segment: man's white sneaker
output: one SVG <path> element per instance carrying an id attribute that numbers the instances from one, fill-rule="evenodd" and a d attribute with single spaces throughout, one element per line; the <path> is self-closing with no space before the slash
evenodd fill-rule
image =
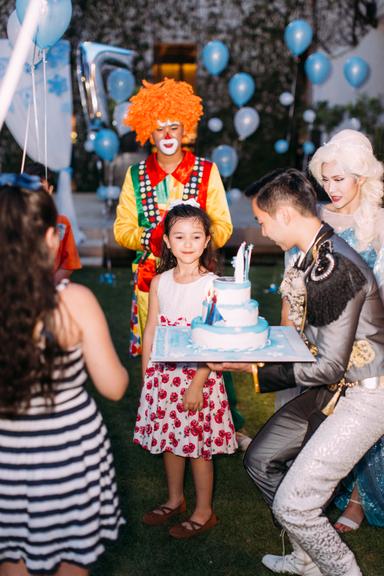
<path id="1" fill-rule="evenodd" d="M 311 561 L 307 561 L 299 558 L 297 554 L 294 552 L 288 555 L 282 556 L 273 555 L 269 554 L 264 556 L 262 560 L 263 565 L 273 572 L 283 574 L 291 574 L 299 576 L 322 576 L 322 575 L 318 567 Z"/>
<path id="2" fill-rule="evenodd" d="M 305 567 L 305 563 L 294 554 L 296 553 L 290 553 L 292 554 L 281 556 L 268 554 L 262 557 L 262 564 L 270 570 L 275 573 L 302 575 Z"/>

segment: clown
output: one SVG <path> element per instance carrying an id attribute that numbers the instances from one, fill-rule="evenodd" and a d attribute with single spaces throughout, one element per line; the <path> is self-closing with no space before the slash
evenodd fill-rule
<path id="1" fill-rule="evenodd" d="M 182 148 L 183 136 L 194 131 L 203 112 L 200 98 L 194 94 L 190 84 L 167 79 L 154 85 L 143 80 L 143 86 L 137 94 L 131 98 L 131 104 L 125 121 L 136 133 L 138 142 L 143 146 L 148 139 L 157 149 L 146 160 L 129 167 L 123 186 L 117 210 L 114 232 L 117 243 L 126 248 L 138 251 L 133 267 L 135 278 L 134 295 L 132 305 L 130 354 L 135 356 L 141 353 L 141 337 L 146 321 L 150 281 L 156 272 L 156 257 L 160 256 L 163 233 L 163 218 L 171 202 L 178 199 L 185 201 L 193 198 L 209 216 L 212 222 L 211 234 L 216 247 L 222 247 L 232 234 L 232 225 L 224 188 L 216 165 Z"/>

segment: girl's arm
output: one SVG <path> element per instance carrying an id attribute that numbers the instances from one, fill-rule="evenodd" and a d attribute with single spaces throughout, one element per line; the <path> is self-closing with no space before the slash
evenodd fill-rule
<path id="1" fill-rule="evenodd" d="M 59 342 L 65 349 L 81 343 L 86 365 L 94 385 L 101 394 L 112 400 L 119 400 L 123 395 L 128 385 L 128 374 L 118 357 L 113 344 L 106 319 L 102 310 L 95 297 L 89 289 L 83 286 L 71 283 L 67 288 L 60 293 L 60 301 L 58 317 L 58 336 Z"/>
<path id="2" fill-rule="evenodd" d="M 207 365 L 202 365 L 198 367 L 198 368 L 193 378 L 191 383 L 187 389 L 184 394 L 183 400 L 184 410 L 186 411 L 190 410 L 193 411 L 202 409 L 203 405 L 203 388 L 206 381 L 211 371 Z"/>
<path id="3" fill-rule="evenodd" d="M 150 288 L 149 297 L 148 315 L 143 336 L 142 355 L 142 375 L 144 380 L 145 374 L 149 361 L 153 343 L 155 330 L 158 323 L 159 306 L 157 293 L 160 276 L 159 274 L 152 279 Z"/>

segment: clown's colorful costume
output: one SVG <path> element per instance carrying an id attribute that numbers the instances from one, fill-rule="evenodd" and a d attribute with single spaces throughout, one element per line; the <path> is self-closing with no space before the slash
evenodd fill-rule
<path id="1" fill-rule="evenodd" d="M 150 246 L 154 249 L 154 244 L 151 240 L 151 233 L 162 219 L 164 213 L 173 200 L 195 198 L 212 220 L 212 235 L 216 248 L 224 245 L 232 233 L 232 225 L 224 188 L 216 165 L 187 151 L 182 160 L 172 174 L 166 174 L 159 165 L 155 153 L 151 154 L 146 160 L 129 168 L 125 180 L 119 202 L 114 230 L 116 240 L 120 245 L 138 252 L 133 268 L 135 275 L 135 294 L 132 304 L 130 353 L 135 356 L 141 352 L 141 336 L 147 316 L 149 283 L 155 272 L 156 261 Z M 162 239 L 161 230 L 156 241 L 158 247 Z"/>
<path id="2" fill-rule="evenodd" d="M 115 240 L 123 247 L 137 251 L 137 257 L 133 266 L 135 277 L 134 296 L 132 304 L 130 353 L 135 356 L 141 353 L 141 337 L 146 321 L 150 280 L 155 275 L 156 261 L 155 256 L 160 256 L 163 232 L 162 220 L 171 202 L 177 199 L 184 200 L 194 198 L 207 213 L 212 222 L 211 234 L 216 247 L 223 247 L 233 231 L 224 188 L 216 165 L 187 151 L 182 152 L 180 161 L 172 173 L 165 172 L 158 162 L 157 153 L 151 154 L 146 160 L 129 168 L 123 186 L 117 209 L 117 216 L 114 227 Z M 190 84 L 166 79 L 154 85 L 144 81 L 141 90 L 132 98 L 126 122 L 136 132 L 138 141 L 143 144 L 150 138 L 161 122 L 166 123 L 171 121 L 182 125 L 185 132 L 193 132 L 203 112 L 200 98 L 194 94 Z"/>

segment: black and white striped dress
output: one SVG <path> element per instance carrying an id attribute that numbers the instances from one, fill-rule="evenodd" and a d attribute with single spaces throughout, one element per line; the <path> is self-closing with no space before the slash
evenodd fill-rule
<path id="1" fill-rule="evenodd" d="M 117 492 L 112 453 L 106 429 L 95 403 L 84 388 L 86 375 L 81 348 L 74 348 L 62 354 L 63 369 L 54 371 L 55 389 L 55 406 L 48 411 L 37 390 L 27 413 L 8 419 L 0 417 L 0 562 L 24 560 L 30 574 L 52 574 L 62 561 L 88 567 L 104 551 L 103 540 L 117 538 L 122 519 Z"/>

